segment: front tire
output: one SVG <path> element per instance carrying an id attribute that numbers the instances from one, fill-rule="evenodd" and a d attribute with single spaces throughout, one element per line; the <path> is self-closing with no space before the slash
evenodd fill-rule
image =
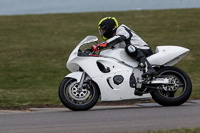
<path id="1" fill-rule="evenodd" d="M 78 84 L 75 79 L 66 77 L 68 78 L 64 78 L 60 85 L 59 90 L 59 97 L 62 103 L 68 108 L 74 111 L 81 111 L 88 110 L 94 106 L 97 102 L 99 97 L 99 90 L 95 83 L 92 82 L 88 83 L 83 83 L 84 87 L 78 88 Z"/>
<path id="2" fill-rule="evenodd" d="M 157 89 L 152 91 L 151 93 L 152 97 L 154 100 L 155 101 L 161 105 L 166 106 L 177 106 L 182 104 L 188 100 L 191 94 L 192 90 L 192 84 L 190 79 L 188 75 L 182 70 L 178 68 L 174 67 L 170 66 L 172 67 L 165 67 L 158 71 L 158 76 L 164 77 L 169 79 L 171 83 L 171 85 L 162 85 L 162 89 Z"/>

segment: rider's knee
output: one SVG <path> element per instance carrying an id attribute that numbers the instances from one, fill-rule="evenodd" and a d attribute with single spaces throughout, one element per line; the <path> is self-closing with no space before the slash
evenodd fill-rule
<path id="1" fill-rule="evenodd" d="M 132 57 L 133 57 L 137 56 L 138 52 L 136 47 L 132 45 L 127 45 L 125 48 L 126 53 Z"/>

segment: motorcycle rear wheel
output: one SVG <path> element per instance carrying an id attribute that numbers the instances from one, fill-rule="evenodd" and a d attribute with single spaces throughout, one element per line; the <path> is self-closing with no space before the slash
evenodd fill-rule
<path id="1" fill-rule="evenodd" d="M 59 90 L 59 97 L 62 103 L 68 108 L 74 111 L 81 111 L 88 110 L 94 106 L 97 102 L 99 98 L 99 90 L 95 83 L 91 82 L 92 83 L 84 83 L 84 85 L 85 87 L 78 88 L 78 84 L 75 79 L 66 77 L 68 78 L 64 78 L 60 85 Z"/>
<path id="2" fill-rule="evenodd" d="M 165 106 L 177 106 L 182 104 L 186 102 L 189 98 L 191 94 L 192 90 L 192 84 L 190 79 L 188 75 L 182 70 L 176 67 L 169 66 L 171 67 L 165 67 L 158 71 L 157 75 L 160 76 L 165 77 L 169 79 L 173 85 L 165 85 L 161 86 L 164 88 L 160 89 L 156 89 L 151 92 L 152 97 L 154 101 L 155 101 L 159 104 Z"/>

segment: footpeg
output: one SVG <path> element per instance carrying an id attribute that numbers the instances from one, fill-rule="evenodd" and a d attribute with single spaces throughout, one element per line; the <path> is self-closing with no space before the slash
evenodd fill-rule
<path id="1" fill-rule="evenodd" d="M 134 94 L 138 96 L 142 96 L 144 94 L 142 92 L 136 89 L 135 90 Z"/>

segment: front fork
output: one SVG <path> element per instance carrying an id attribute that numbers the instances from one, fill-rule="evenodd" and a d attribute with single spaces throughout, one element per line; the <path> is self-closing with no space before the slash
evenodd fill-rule
<path id="1" fill-rule="evenodd" d="M 83 72 L 79 83 L 78 88 L 79 89 L 83 86 L 84 80 L 86 76 L 86 74 L 87 73 Z"/>
<path id="2" fill-rule="evenodd" d="M 90 79 L 89 75 L 87 75 L 87 73 L 83 71 L 76 71 L 78 72 L 73 72 L 65 76 L 66 77 L 68 77 L 76 80 L 78 84 L 78 88 L 81 88 L 84 84 L 86 82 L 91 81 L 91 77 Z"/>
<path id="3" fill-rule="evenodd" d="M 87 73 L 83 71 L 82 75 L 78 84 L 78 89 L 85 88 L 89 89 L 91 84 L 91 78 L 90 78 L 88 74 L 87 76 Z"/>

